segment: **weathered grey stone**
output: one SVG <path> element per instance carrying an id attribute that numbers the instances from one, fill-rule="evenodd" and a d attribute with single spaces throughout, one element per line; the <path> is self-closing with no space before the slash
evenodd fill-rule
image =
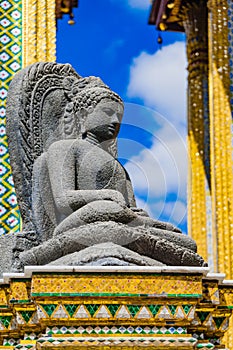
<path id="1" fill-rule="evenodd" d="M 13 249 L 15 245 L 16 236 L 13 234 L 6 234 L 8 235 L 4 235 L 0 236 L 0 278 L 2 277 L 2 273 L 7 272 L 9 272 L 11 269 L 12 262 L 13 256 Z"/>
<path id="2" fill-rule="evenodd" d="M 168 223 L 164 223 L 151 219 L 145 211 L 136 207 L 131 181 L 125 169 L 117 160 L 116 140 L 123 114 L 123 103 L 120 97 L 106 86 L 99 78 L 93 77 L 81 78 L 70 65 L 61 65 L 54 63 L 37 63 L 21 71 L 13 80 L 8 93 L 7 112 L 7 129 L 12 166 L 18 200 L 23 220 L 23 233 L 17 237 L 13 257 L 13 269 L 20 270 L 26 265 L 41 265 L 58 261 L 67 264 L 72 254 L 72 261 L 105 264 L 142 264 L 148 260 L 144 257 L 170 265 L 178 265 L 203 266 L 204 260 L 196 254 L 196 245 L 191 239 L 181 234 L 179 229 Z M 96 244 L 105 244 L 98 249 L 92 248 Z M 113 242 L 115 255 L 111 252 L 112 247 L 109 242 Z M 132 256 L 132 261 L 127 257 Z M 137 253 L 143 256 L 138 257 Z"/>
<path id="3" fill-rule="evenodd" d="M 187 266 L 206 266 L 205 262 L 204 262 L 203 258 L 193 251 L 174 243 L 156 236 L 147 234 L 141 235 L 137 240 L 136 240 L 127 245 L 128 248 L 138 252 L 139 254 L 146 255 L 152 258 L 162 262 L 166 265 L 171 265 L 178 266 L 182 265 Z"/>
<path id="4" fill-rule="evenodd" d="M 147 228 L 141 227 L 133 227 L 117 222 L 108 221 L 106 222 L 97 222 L 70 229 L 64 233 L 57 236 L 30 250 L 30 252 L 26 251 L 20 254 L 19 258 L 23 266 L 28 265 L 42 265 L 53 261 L 71 253 L 77 252 L 89 246 L 111 242 L 118 246 L 124 246 L 134 251 L 166 264 L 173 265 L 177 265 L 202 266 L 204 263 L 203 259 L 196 253 L 196 246 L 192 244 L 192 240 L 184 235 L 177 233 L 177 241 L 174 239 L 169 231 L 155 229 L 151 227 L 150 232 Z M 111 251 L 104 252 L 111 255 Z M 187 239 L 181 239 L 183 235 Z"/>
<path id="5" fill-rule="evenodd" d="M 130 250 L 110 242 L 94 245 L 83 250 L 82 251 L 73 253 L 56 260 L 48 265 L 67 265 L 71 266 L 84 265 L 98 265 L 105 266 L 107 265 L 114 266 L 118 265 L 129 266 L 137 265 L 142 266 L 162 266 L 163 264 L 155 260 L 149 258 L 145 256 L 140 255 Z"/>

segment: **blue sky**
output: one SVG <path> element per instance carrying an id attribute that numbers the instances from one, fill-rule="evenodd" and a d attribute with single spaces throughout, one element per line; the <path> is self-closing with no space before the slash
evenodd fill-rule
<path id="1" fill-rule="evenodd" d="M 125 105 L 125 113 L 119 137 L 119 158 L 130 174 L 134 187 L 138 205 L 149 211 L 150 215 L 165 221 L 169 221 L 177 225 L 185 231 L 187 230 L 186 205 L 187 160 L 185 143 L 186 133 L 186 65 L 184 35 L 175 33 L 162 33 L 163 41 L 162 50 L 157 43 L 157 32 L 154 27 L 147 24 L 151 4 L 149 0 L 79 0 L 79 6 L 74 12 L 76 23 L 73 27 L 67 24 L 68 16 L 58 21 L 57 44 L 57 61 L 63 63 L 71 63 L 80 75 L 85 76 L 94 75 L 99 77 L 123 98 Z"/>

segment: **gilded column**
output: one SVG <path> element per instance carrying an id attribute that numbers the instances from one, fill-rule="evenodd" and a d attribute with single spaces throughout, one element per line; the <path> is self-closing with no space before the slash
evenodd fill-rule
<path id="1" fill-rule="evenodd" d="M 23 66 L 26 66 L 35 62 L 42 61 L 55 61 L 56 41 L 56 18 L 55 12 L 56 0 L 23 0 L 24 21 L 23 40 L 23 50 L 24 54 L 23 59 Z"/>
<path id="2" fill-rule="evenodd" d="M 228 279 L 233 279 L 233 174 L 232 169 L 233 165 L 232 158 L 232 121 L 230 99 L 230 83 L 229 60 L 228 21 L 228 15 L 227 11 L 228 7 L 227 0 L 211 0 L 208 2 L 209 12 L 209 33 L 210 37 L 209 44 L 209 62 L 210 100 L 210 123 L 211 145 L 211 171 L 212 199 L 213 213 L 216 213 L 212 220 L 215 224 L 217 252 L 217 270 L 225 273 Z"/>
<path id="3" fill-rule="evenodd" d="M 46 38 L 46 60 L 51 62 L 56 60 L 56 10 L 55 12 L 56 5 L 56 0 L 50 1 L 52 0 L 46 0 L 46 21 L 47 25 Z"/>
<path id="4" fill-rule="evenodd" d="M 232 159 L 232 105 L 230 96 L 232 89 L 232 85 L 230 79 L 232 73 L 230 69 L 232 62 L 230 55 L 232 51 L 232 47 L 229 41 L 231 38 L 231 24 L 233 21 L 228 16 L 228 6 L 232 8 L 232 4 L 226 0 L 209 0 L 208 4 L 209 10 L 209 34 L 210 38 L 209 42 L 210 80 L 210 94 L 211 98 L 210 102 L 211 106 L 210 113 L 211 151 L 211 181 L 213 189 L 212 194 L 212 199 L 213 211 L 216 215 L 213 219 L 215 223 L 217 254 L 217 270 L 225 273 L 228 279 L 233 279 L 233 175 L 232 168 L 233 164 Z M 231 316 L 229 330 L 224 338 L 228 348 L 233 350 L 233 320 Z"/>
<path id="5" fill-rule="evenodd" d="M 215 223 L 217 254 L 217 270 L 225 273 L 228 279 L 233 279 L 233 188 L 232 157 L 232 111 L 230 95 L 232 89 L 230 78 L 230 67 L 232 63 L 229 55 L 232 49 L 229 40 L 229 29 L 231 32 L 231 23 L 229 26 L 228 11 L 228 6 L 233 6 L 226 0 L 209 0 L 208 4 L 209 10 L 209 34 L 210 38 L 209 42 L 210 80 L 210 103 L 211 107 L 210 112 L 211 154 L 211 169 L 212 197 L 213 213 L 215 213 L 213 220 Z M 231 316 L 229 331 L 225 336 L 224 340 L 229 349 L 233 349 L 233 320 Z"/>
<path id="6" fill-rule="evenodd" d="M 208 259 L 207 242 L 207 220 L 209 217 L 207 210 L 207 195 L 209 195 L 210 172 L 209 167 L 209 138 L 208 81 L 208 48 L 207 25 L 207 12 L 206 1 L 201 0 L 190 3 L 186 3 L 183 7 L 180 14 L 187 37 L 188 74 L 188 138 L 189 160 L 189 178 L 188 193 L 189 207 L 188 218 L 189 232 L 196 242 L 200 253 L 206 260 Z"/>

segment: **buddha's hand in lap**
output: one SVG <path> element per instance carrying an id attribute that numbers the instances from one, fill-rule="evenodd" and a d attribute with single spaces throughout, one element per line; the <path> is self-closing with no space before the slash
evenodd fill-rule
<path id="1" fill-rule="evenodd" d="M 109 192 L 109 196 L 108 197 L 108 193 L 105 198 L 102 199 L 114 201 L 115 202 L 121 206 L 122 208 L 126 208 L 127 206 L 125 199 L 121 192 L 120 192 L 116 190 L 106 190 Z"/>
<path id="2" fill-rule="evenodd" d="M 129 208 L 136 214 L 144 221 L 144 225 L 150 227 L 158 228 L 159 229 L 171 231 L 173 232 L 182 233 L 182 231 L 171 223 L 164 222 L 150 218 L 147 212 L 144 210 L 140 208 L 134 207 Z"/>
<path id="3" fill-rule="evenodd" d="M 149 214 L 143 209 L 135 207 L 131 207 L 129 208 L 139 216 L 148 217 L 149 217 Z"/>

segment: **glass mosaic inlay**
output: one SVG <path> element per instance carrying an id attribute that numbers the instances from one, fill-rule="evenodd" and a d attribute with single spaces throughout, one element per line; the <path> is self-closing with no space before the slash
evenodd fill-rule
<path id="1" fill-rule="evenodd" d="M 0 77 L 1 82 L 0 95 L 0 197 L 1 201 L 0 208 L 0 235 L 19 231 L 20 227 L 20 215 L 17 203 L 10 166 L 7 140 L 5 128 L 6 122 L 6 101 L 9 85 L 15 73 L 19 71 L 22 67 L 22 4 L 21 0 L 5 0 L 0 2 L 0 40 L 2 48 L 0 56 L 1 60 Z"/>

